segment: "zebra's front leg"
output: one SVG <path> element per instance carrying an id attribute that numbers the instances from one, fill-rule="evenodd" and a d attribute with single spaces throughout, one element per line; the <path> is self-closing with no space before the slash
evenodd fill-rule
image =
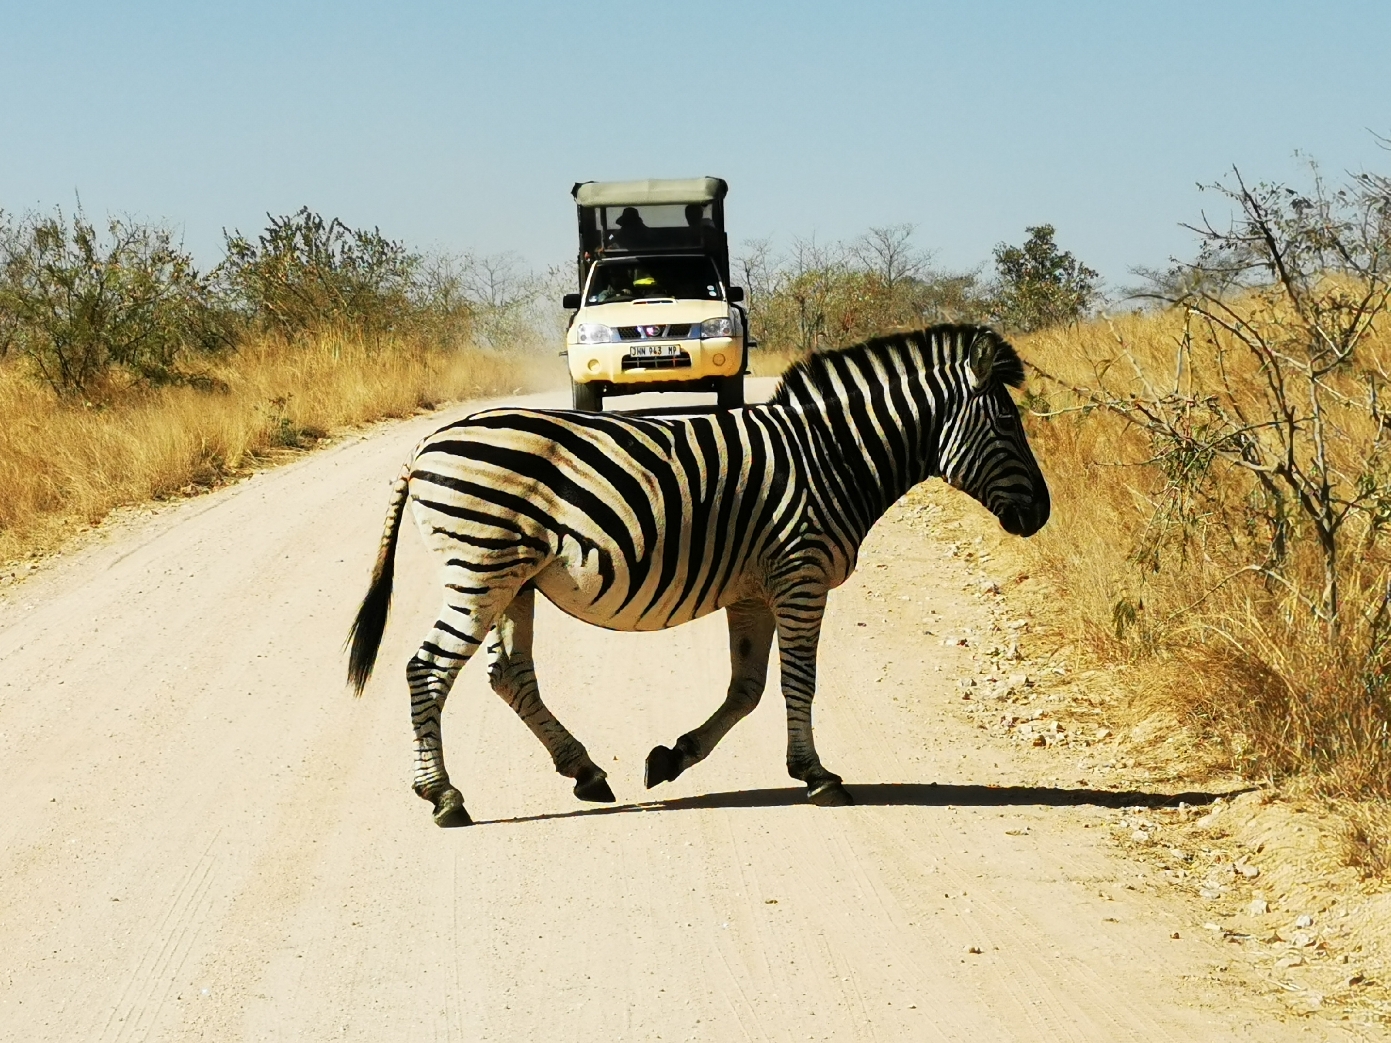
<path id="1" fill-rule="evenodd" d="M 689 767 L 705 758 L 734 725 L 757 706 L 765 686 L 768 661 L 775 626 L 772 613 L 765 603 L 748 601 L 732 604 L 726 608 L 731 662 L 731 679 L 725 700 L 712 716 L 698 728 L 681 736 L 672 748 L 659 745 L 650 752 L 646 762 L 644 782 L 649 789 L 661 782 L 673 780 Z"/>
<path id="2" fill-rule="evenodd" d="M 826 597 L 824 591 L 817 595 L 800 592 L 780 602 L 775 611 L 779 648 L 781 683 L 786 706 L 788 735 L 787 752 L 787 768 L 790 775 L 806 784 L 808 801 L 821 806 L 843 806 L 855 803 L 843 786 L 841 777 L 827 770 L 821 763 L 814 744 L 811 711 L 816 683 L 816 658 Z"/>
<path id="3" fill-rule="evenodd" d="M 583 745 L 558 721 L 541 700 L 532 657 L 535 595 L 534 588 L 526 587 L 516 596 L 497 620 L 487 643 L 490 682 L 495 692 L 502 697 L 547 749 L 558 773 L 577 781 L 572 792 L 583 801 L 612 802 L 616 799 L 606 780 L 606 773 L 593 762 Z"/>

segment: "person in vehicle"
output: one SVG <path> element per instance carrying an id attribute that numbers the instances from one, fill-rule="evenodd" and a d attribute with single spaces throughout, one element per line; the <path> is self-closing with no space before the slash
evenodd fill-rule
<path id="1" fill-rule="evenodd" d="M 628 264 L 608 264 L 598 269 L 595 274 L 596 291 L 591 294 L 589 303 L 593 304 L 606 303 L 617 300 L 632 300 L 635 295 L 633 281 L 635 268 Z"/>
<path id="2" fill-rule="evenodd" d="M 636 207 L 629 206 L 624 208 L 615 222 L 617 229 L 616 237 L 618 244 L 630 248 L 636 248 L 646 244 L 650 237 L 650 231 Z"/>

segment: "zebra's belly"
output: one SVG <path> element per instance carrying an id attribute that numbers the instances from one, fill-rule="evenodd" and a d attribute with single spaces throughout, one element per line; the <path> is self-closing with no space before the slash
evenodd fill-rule
<path id="1" fill-rule="evenodd" d="M 555 561 L 532 580 L 537 590 L 563 612 L 590 624 L 617 631 L 655 631 L 680 625 L 720 609 L 737 598 L 709 595 L 698 604 L 695 597 L 681 598 L 679 589 L 668 589 L 656 597 L 646 596 L 641 590 L 631 597 L 621 587 L 602 594 L 594 576 L 586 571 L 568 568 L 566 562 Z"/>

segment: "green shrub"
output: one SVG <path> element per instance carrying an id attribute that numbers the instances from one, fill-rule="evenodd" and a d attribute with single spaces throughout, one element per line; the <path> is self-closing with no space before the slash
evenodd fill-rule
<path id="1" fill-rule="evenodd" d="M 372 339 L 388 332 L 402 332 L 419 316 L 415 292 L 422 259 L 398 242 L 383 237 L 378 230 L 351 229 L 336 217 L 327 221 L 304 206 L 293 215 L 268 216 L 270 223 L 254 242 L 239 232 L 224 233 L 226 257 L 216 271 L 228 298 L 235 301 L 248 320 L 262 330 L 293 339 L 307 333 L 344 328 Z"/>
<path id="2" fill-rule="evenodd" d="M 14 220 L 0 213 L 0 356 L 13 353 L 25 357 L 39 377 L 61 395 L 86 395 L 117 366 L 140 381 L 155 384 L 186 381 L 197 376 L 185 366 L 199 355 L 227 348 L 232 342 L 231 318 L 218 302 L 209 285 L 166 228 L 112 218 L 103 237 L 79 210 L 69 220 L 61 211 Z"/>
<path id="3" fill-rule="evenodd" d="M 1055 228 L 1051 225 L 1027 227 L 1028 238 L 1023 246 L 998 245 L 994 252 L 998 280 L 991 305 L 995 321 L 1006 329 L 1029 332 L 1080 320 L 1099 299 L 1098 273 L 1080 262 L 1071 252 L 1059 249 L 1054 240 Z"/>

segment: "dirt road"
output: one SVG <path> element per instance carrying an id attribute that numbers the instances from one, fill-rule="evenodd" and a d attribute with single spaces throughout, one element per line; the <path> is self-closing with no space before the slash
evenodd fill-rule
<path id="1" fill-rule="evenodd" d="M 853 809 L 810 808 L 782 768 L 784 733 L 775 672 L 763 704 L 705 763 L 652 794 L 641 789 L 643 756 L 701 721 L 722 697 L 728 669 L 722 616 L 658 635 L 624 635 L 588 628 L 539 606 L 537 664 L 546 700 L 609 772 L 619 806 L 580 805 L 474 663 L 459 682 L 444 718 L 451 770 L 478 825 L 442 832 L 409 788 L 410 735 L 402 667 L 432 618 L 438 595 L 414 531 L 401 540 L 394 610 L 376 675 L 360 702 L 345 690 L 342 642 L 375 555 L 389 484 L 416 438 L 443 421 L 435 415 L 393 425 L 132 524 L 3 595 L 0 624 L 0 1039 L 19 1041 L 360 1041 L 873 1040 L 1181 1041 L 1331 1039 L 1332 1024 L 1280 1020 L 1210 976 L 1225 954 L 1184 907 L 1132 885 L 1138 870 L 1101 843 L 1097 806 L 1058 807 L 1059 789 L 994 789 L 1038 782 L 953 712 L 965 651 L 934 636 L 973 623 L 984 609 L 962 596 L 963 568 L 902 516 L 885 519 L 865 550 L 861 572 L 833 597 L 822 644 L 817 747 L 860 801 Z"/>

